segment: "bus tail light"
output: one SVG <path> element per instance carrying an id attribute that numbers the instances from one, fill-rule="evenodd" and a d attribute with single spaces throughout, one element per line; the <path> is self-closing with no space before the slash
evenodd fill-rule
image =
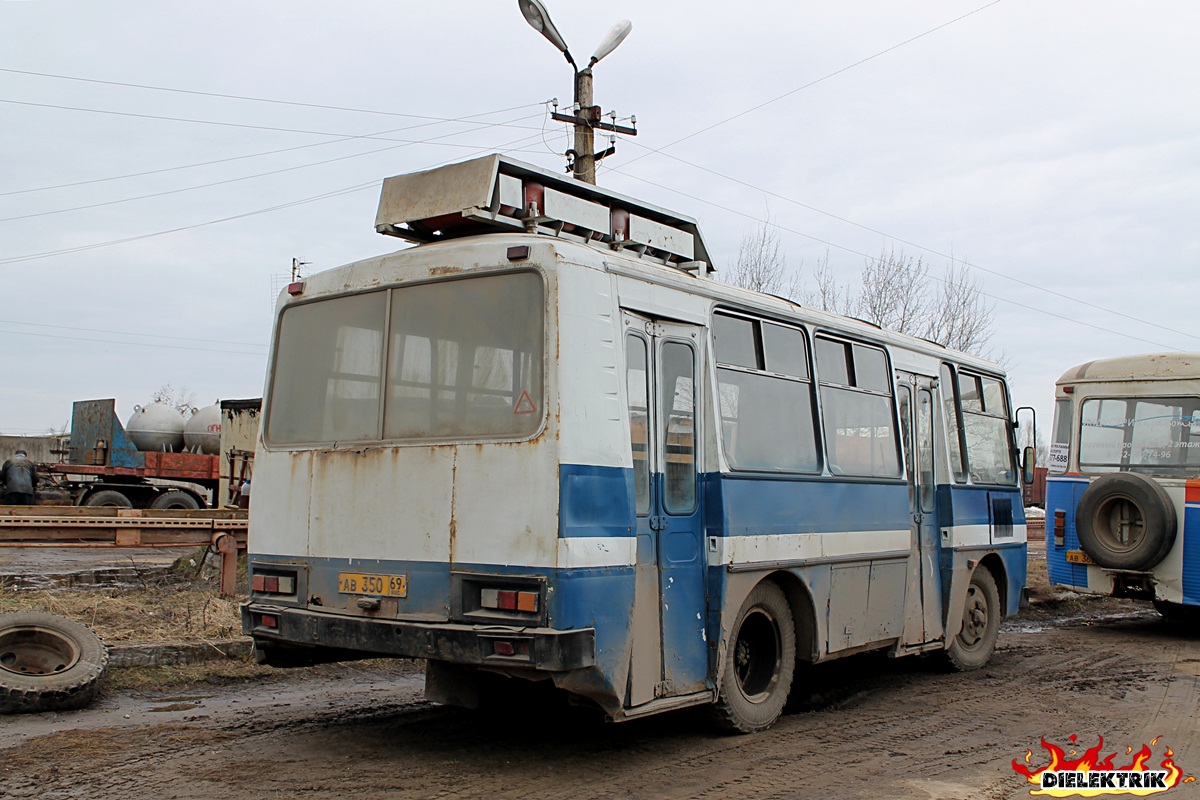
<path id="1" fill-rule="evenodd" d="M 490 609 L 534 613 L 538 611 L 539 592 L 533 591 L 523 591 L 507 589 L 483 588 L 480 593 L 480 607 Z"/>
<path id="2" fill-rule="evenodd" d="M 288 574 L 272 572 L 263 572 L 255 571 L 251 578 L 251 591 L 256 594 L 283 595 L 294 595 L 296 591 L 296 578 L 294 574 Z"/>
<path id="3" fill-rule="evenodd" d="M 276 629 L 278 628 L 278 616 L 271 614 L 261 614 L 258 619 L 258 623 L 261 627 Z"/>
<path id="4" fill-rule="evenodd" d="M 530 653 L 530 640 L 493 640 L 493 654 L 498 656 L 509 657 L 528 657 Z"/>
<path id="5" fill-rule="evenodd" d="M 451 617 L 452 621 L 473 623 L 492 622 L 536 627 L 546 625 L 548 621 L 549 594 L 545 577 L 530 575 L 496 575 L 456 572 L 451 574 Z"/>
<path id="6" fill-rule="evenodd" d="M 1066 514 L 1065 510 L 1055 510 L 1054 515 L 1054 523 L 1053 532 L 1054 544 L 1057 548 L 1065 546 L 1065 520 Z"/>

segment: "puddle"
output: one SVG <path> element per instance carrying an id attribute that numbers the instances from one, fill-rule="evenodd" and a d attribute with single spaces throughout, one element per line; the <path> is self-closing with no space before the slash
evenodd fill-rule
<path id="1" fill-rule="evenodd" d="M 176 712 L 194 710 L 202 706 L 204 700 L 211 699 L 214 695 L 204 695 L 202 696 L 185 696 L 160 698 L 154 701 L 156 705 L 145 710 L 149 713 Z"/>
<path id="2" fill-rule="evenodd" d="M 1048 632 L 1071 626 L 1081 626 L 1102 623 L 1150 619 L 1158 615 L 1143 611 L 1138 611 L 1093 615 L 1080 615 L 1056 617 L 1047 621 L 1033 621 L 1025 622 L 1019 621 L 1007 622 L 1004 627 L 1004 631 L 1021 634 L 1032 634 Z"/>
<path id="3" fill-rule="evenodd" d="M 148 713 L 173 712 L 196 710 L 201 704 L 198 702 L 194 703 L 178 703 L 146 709 Z"/>

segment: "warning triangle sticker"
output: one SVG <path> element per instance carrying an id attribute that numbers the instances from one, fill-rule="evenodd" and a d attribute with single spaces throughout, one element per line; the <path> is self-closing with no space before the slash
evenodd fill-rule
<path id="1" fill-rule="evenodd" d="M 536 413 L 536 409 L 527 391 L 522 391 L 513 412 L 515 414 L 529 414 Z"/>

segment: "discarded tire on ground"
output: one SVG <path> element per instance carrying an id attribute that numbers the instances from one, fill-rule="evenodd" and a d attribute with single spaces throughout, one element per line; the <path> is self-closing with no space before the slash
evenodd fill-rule
<path id="1" fill-rule="evenodd" d="M 1121 472 L 1105 475 L 1091 484 L 1081 497 L 1076 514 L 1077 532 L 1082 549 L 1099 565 L 1112 569 L 1149 570 L 1161 561 L 1173 547 L 1176 538 L 1177 516 L 1173 502 L 1158 482 L 1142 474 Z"/>
<path id="2" fill-rule="evenodd" d="M 96 635 L 81 623 L 50 613 L 25 612 L 0 615 L 0 713 L 26 713 L 80 709 L 93 700 L 108 660 L 107 649 Z"/>

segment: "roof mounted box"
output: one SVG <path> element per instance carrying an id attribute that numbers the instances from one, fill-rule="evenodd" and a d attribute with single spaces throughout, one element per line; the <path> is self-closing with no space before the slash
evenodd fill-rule
<path id="1" fill-rule="evenodd" d="M 708 254 L 694 219 L 561 175 L 496 154 L 427 171 L 387 178 L 383 184 L 375 225 L 377 232 L 420 243 L 498 232 L 527 232 L 566 238 L 621 250 L 702 274 L 710 271 Z"/>

